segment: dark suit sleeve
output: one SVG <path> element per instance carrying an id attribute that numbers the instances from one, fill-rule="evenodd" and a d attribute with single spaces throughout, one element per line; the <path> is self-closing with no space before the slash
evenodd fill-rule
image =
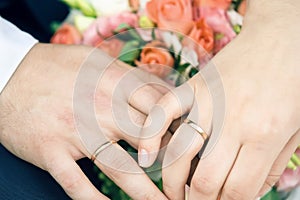
<path id="1" fill-rule="evenodd" d="M 51 23 L 55 21 L 60 22 L 65 19 L 69 11 L 68 7 L 58 0 L 0 0 L 0 15 L 4 18 L 8 20 L 20 28 L 20 29 L 29 33 L 39 40 L 41 42 L 48 42 L 53 33 L 51 29 Z"/>

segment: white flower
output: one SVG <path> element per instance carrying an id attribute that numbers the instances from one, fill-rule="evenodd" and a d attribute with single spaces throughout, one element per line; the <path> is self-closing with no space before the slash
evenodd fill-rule
<path id="1" fill-rule="evenodd" d="M 110 16 L 119 13 L 127 11 L 131 11 L 130 5 L 128 0 L 89 0 L 92 5 L 96 11 L 98 17 L 99 16 Z"/>
<path id="2" fill-rule="evenodd" d="M 178 54 L 181 51 L 182 47 L 182 46 L 177 35 L 174 34 L 169 32 L 163 32 L 162 35 L 163 40 L 168 48 L 173 47 L 174 51 L 174 53 Z"/>
<path id="3" fill-rule="evenodd" d="M 74 24 L 78 31 L 79 30 L 82 34 L 96 19 L 94 18 L 80 15 L 76 15 L 74 18 Z"/>
<path id="4" fill-rule="evenodd" d="M 142 11 L 146 9 L 146 7 L 147 3 L 151 0 L 140 0 L 140 10 L 142 10 Z"/>
<path id="5" fill-rule="evenodd" d="M 231 9 L 232 10 L 227 11 L 227 13 L 229 17 L 230 21 L 233 26 L 235 25 L 239 25 L 242 26 L 243 22 L 243 16 L 242 16 L 237 12 L 235 10 Z"/>
<path id="6" fill-rule="evenodd" d="M 199 64 L 198 60 L 198 56 L 196 52 L 194 50 L 187 47 L 184 47 L 182 50 L 181 58 L 182 58 L 181 62 L 182 62 L 181 64 L 189 63 L 194 67 L 198 67 Z"/>

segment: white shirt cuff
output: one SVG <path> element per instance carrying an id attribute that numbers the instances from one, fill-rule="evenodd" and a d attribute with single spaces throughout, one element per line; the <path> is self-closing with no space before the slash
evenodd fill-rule
<path id="1" fill-rule="evenodd" d="M 0 15 L 0 95 L 4 88 L 22 60 L 29 51 L 38 41 L 28 34 L 22 31 L 12 24 L 4 19 Z"/>

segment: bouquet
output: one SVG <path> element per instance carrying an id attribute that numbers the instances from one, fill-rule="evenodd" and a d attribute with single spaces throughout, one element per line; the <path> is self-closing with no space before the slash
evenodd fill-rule
<path id="1" fill-rule="evenodd" d="M 121 0 L 61 0 L 70 7 L 70 14 L 62 24 L 52 23 L 55 32 L 51 40 L 52 43 L 67 44 L 81 44 L 93 46 L 134 67 L 138 67 L 151 73 L 163 79 L 174 86 L 178 86 L 198 72 L 204 66 L 208 63 L 210 59 L 240 33 L 246 8 L 246 1 L 240 0 Z M 289 162 L 287 168 L 277 184 L 263 199 L 278 199 L 283 198 L 281 195 L 300 185 L 300 145 Z M 101 182 L 100 190 L 109 197 L 115 199 L 130 199 L 127 195 L 121 190 L 100 171 L 96 167 L 95 169 Z M 123 147 L 129 151 L 135 151 L 129 145 L 123 142 Z M 161 188 L 161 179 L 157 178 L 156 183 Z"/>

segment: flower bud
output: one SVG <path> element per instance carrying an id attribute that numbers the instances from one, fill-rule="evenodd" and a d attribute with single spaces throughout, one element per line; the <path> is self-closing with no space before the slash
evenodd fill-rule
<path id="1" fill-rule="evenodd" d="M 151 28 L 155 26 L 155 24 L 146 16 L 141 16 L 139 19 L 139 26 L 142 28 Z"/>

